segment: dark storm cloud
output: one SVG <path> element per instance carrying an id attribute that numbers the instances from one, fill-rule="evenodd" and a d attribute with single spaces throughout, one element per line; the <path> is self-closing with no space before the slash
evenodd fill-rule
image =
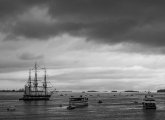
<path id="1" fill-rule="evenodd" d="M 139 1 L 131 0 L 77 0 L 17 0 L 13 1 L 5 0 L 1 0 L 0 7 L 0 11 L 1 23 L 8 23 L 1 20 L 4 19 L 8 21 L 14 18 L 15 24 L 10 25 L 10 24 L 4 25 L 8 29 L 6 31 L 14 36 L 23 36 L 27 38 L 33 38 L 44 39 L 65 33 L 77 36 L 85 36 L 89 40 L 93 40 L 97 42 L 104 43 L 112 43 L 129 42 L 155 46 L 164 46 L 165 42 L 164 37 L 165 39 L 165 13 L 164 15 L 165 7 L 165 1 L 161 0 L 137 0 Z M 26 11 L 35 6 L 43 6 L 48 8 L 48 15 L 53 19 L 57 21 L 53 23 L 44 23 L 29 21 L 31 22 L 24 21 L 20 21 L 16 16 Z M 7 19 L 6 18 L 11 18 Z"/>
<path id="2" fill-rule="evenodd" d="M 19 57 L 20 59 L 25 60 L 36 60 L 41 59 L 45 56 L 41 55 L 37 55 L 30 53 L 22 53 Z"/>
<path id="3" fill-rule="evenodd" d="M 0 17 L 3 18 L 9 18 L 14 17 L 14 16 L 22 13 L 31 7 L 35 5 L 43 5 L 46 3 L 43 4 L 44 0 L 13 0 L 15 1 L 8 0 L 0 0 Z"/>
<path id="4" fill-rule="evenodd" d="M 48 24 L 41 23 L 35 22 L 19 22 L 18 25 L 15 26 L 14 29 L 11 30 L 12 34 L 12 36 L 16 35 L 23 36 L 29 38 L 43 39 L 46 39 L 50 37 L 58 35 L 64 33 L 71 33 L 76 31 L 80 29 L 81 28 L 81 24 L 71 23 L 66 23 L 60 24 L 62 23 L 54 24 L 56 23 Z"/>

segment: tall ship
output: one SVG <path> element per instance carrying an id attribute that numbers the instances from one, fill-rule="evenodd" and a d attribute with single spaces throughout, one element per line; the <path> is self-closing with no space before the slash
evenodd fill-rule
<path id="1" fill-rule="evenodd" d="M 51 96 L 51 93 L 49 92 L 48 91 L 47 81 L 46 68 L 40 68 L 37 64 L 36 62 L 33 68 L 29 70 L 29 78 L 26 85 L 25 86 L 24 94 L 22 98 L 18 99 L 21 100 L 27 101 L 38 100 L 49 100 Z M 38 79 L 38 74 L 36 73 L 40 70 L 44 71 L 44 78 L 45 79 L 41 80 Z M 34 72 L 34 79 L 32 79 L 31 74 L 31 72 Z M 39 85 L 39 80 L 40 82 L 40 83 Z"/>

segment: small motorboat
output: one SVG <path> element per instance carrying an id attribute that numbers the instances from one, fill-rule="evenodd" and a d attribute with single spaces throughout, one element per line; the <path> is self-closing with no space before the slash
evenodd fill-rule
<path id="1" fill-rule="evenodd" d="M 60 96 L 65 96 L 62 94 L 60 94 Z"/>
<path id="2" fill-rule="evenodd" d="M 132 103 L 137 104 L 138 104 L 138 101 L 135 101 Z"/>
<path id="3" fill-rule="evenodd" d="M 143 108 L 146 109 L 156 109 L 156 102 L 153 96 L 154 95 L 147 94 L 149 95 L 145 95 L 145 97 L 142 102 Z"/>
<path id="4" fill-rule="evenodd" d="M 77 107 L 75 106 L 70 105 L 66 108 L 69 110 L 75 109 Z"/>
<path id="5" fill-rule="evenodd" d="M 79 97 L 70 97 L 69 100 L 69 106 L 74 107 L 81 107 L 88 106 L 88 98 L 87 97 L 83 97 L 82 95 Z"/>
<path id="6" fill-rule="evenodd" d="M 62 107 L 64 105 L 60 104 L 59 107 Z"/>
<path id="7" fill-rule="evenodd" d="M 103 103 L 103 101 L 101 100 L 99 100 L 98 103 Z"/>
<path id="8" fill-rule="evenodd" d="M 15 106 L 9 106 L 8 108 L 7 106 L 7 111 L 15 111 Z"/>

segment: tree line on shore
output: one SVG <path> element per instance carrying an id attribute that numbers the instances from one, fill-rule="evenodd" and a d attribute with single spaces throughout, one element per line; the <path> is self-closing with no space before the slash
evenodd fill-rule
<path id="1" fill-rule="evenodd" d="M 24 89 L 22 87 L 21 89 L 16 90 L 14 89 L 10 90 L 6 89 L 8 90 L 4 89 L 6 90 L 0 90 L 0 92 L 24 92 Z"/>

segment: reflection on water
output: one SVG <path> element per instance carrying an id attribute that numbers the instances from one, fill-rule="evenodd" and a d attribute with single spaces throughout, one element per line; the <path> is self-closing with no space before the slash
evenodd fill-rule
<path id="1" fill-rule="evenodd" d="M 50 101 L 18 101 L 18 99 L 23 94 L 9 93 L 5 97 L 5 94 L 0 94 L 0 120 L 11 120 L 15 119 L 22 120 L 65 120 L 63 119 L 72 120 L 94 120 L 92 119 L 99 120 L 150 120 L 154 120 L 158 119 L 160 120 L 164 120 L 165 116 L 165 105 L 164 98 L 165 100 L 165 95 L 161 94 L 156 94 L 155 96 L 157 103 L 157 110 L 143 110 L 143 108 L 141 104 L 141 101 L 144 96 L 144 94 L 136 94 L 132 95 L 132 93 L 130 94 L 108 93 L 91 93 L 85 94 L 88 96 L 89 100 L 89 106 L 87 107 L 82 108 L 78 108 L 71 110 L 67 110 L 66 108 L 68 104 L 68 99 L 71 95 L 74 96 L 82 94 L 83 93 L 67 93 L 67 96 L 60 96 L 57 94 L 53 95 Z M 10 105 L 15 106 L 16 110 L 11 112 L 7 111 L 6 107 Z M 98 97 L 97 99 L 98 94 L 103 102 L 102 104 L 98 104 Z"/>
<path id="2" fill-rule="evenodd" d="M 143 111 L 145 120 L 155 120 L 156 118 L 156 110 L 154 109 L 149 109 L 145 110 L 145 108 Z"/>

